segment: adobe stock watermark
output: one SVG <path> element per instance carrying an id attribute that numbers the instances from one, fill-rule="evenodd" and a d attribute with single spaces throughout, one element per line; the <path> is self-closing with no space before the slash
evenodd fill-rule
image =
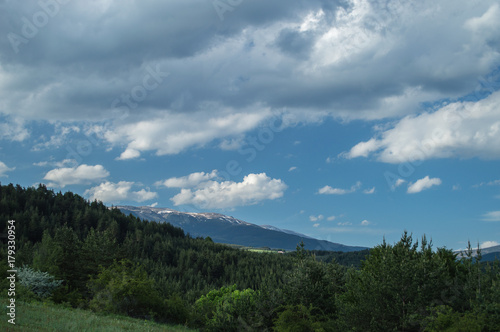
<path id="1" fill-rule="evenodd" d="M 259 152 L 264 150 L 274 139 L 276 133 L 280 133 L 284 129 L 284 125 L 280 117 L 281 113 L 274 113 L 270 120 L 265 123 L 267 124 L 258 130 L 257 135 L 253 135 L 246 138 L 244 142 L 238 150 L 238 152 L 241 156 L 245 156 L 244 160 L 248 163 L 254 162 Z M 227 162 L 226 165 L 225 170 L 218 173 L 224 180 L 229 181 L 233 177 L 238 176 L 243 170 L 242 165 L 239 161 L 232 159 Z M 282 122 L 281 123 L 277 125 L 278 122 Z"/>
<path id="2" fill-rule="evenodd" d="M 31 17 L 27 17 L 23 16 L 21 19 L 22 25 L 20 33 L 9 32 L 7 35 L 7 39 L 8 39 L 14 52 L 18 54 L 20 50 L 19 47 L 24 44 L 25 46 L 31 40 L 37 36 L 40 30 L 47 26 L 51 19 L 58 15 L 62 6 L 67 4 L 72 0 L 42 0 L 37 2 L 40 9 L 34 13 Z"/>
<path id="3" fill-rule="evenodd" d="M 113 113 L 118 117 L 122 119 L 128 117 L 130 111 L 136 109 L 139 105 L 142 102 L 150 95 L 152 91 L 156 90 L 171 73 L 161 71 L 159 64 L 158 63 L 154 69 L 150 64 L 145 69 L 146 73 L 143 77 L 141 82 L 131 88 L 129 92 L 123 93 L 112 101 L 110 106 Z"/>
<path id="4" fill-rule="evenodd" d="M 397 174 L 388 171 L 384 172 L 384 176 L 391 191 L 395 191 L 399 181 L 413 175 L 417 167 L 421 165 L 423 161 L 433 155 L 447 133 L 440 128 L 436 128 L 430 137 L 422 141 L 417 148 L 413 150 L 411 155 L 404 160 L 410 159 L 410 161 L 405 161 L 399 164 Z M 442 112 L 443 120 L 449 123 L 448 131 L 457 131 L 463 122 L 471 117 L 473 113 L 473 103 L 483 99 L 500 88 L 500 82 L 496 82 L 492 77 L 487 78 L 480 76 L 473 95 L 467 98 L 462 103 L 463 111 L 459 112 Z"/>
<path id="5" fill-rule="evenodd" d="M 244 162 L 241 162 L 235 159 L 232 159 L 226 162 L 224 169 L 217 172 L 217 177 L 222 181 L 229 181 L 243 172 L 243 166 L 252 162 L 257 158 L 258 154 L 274 141 L 276 134 L 282 132 L 286 126 L 282 119 L 282 112 L 274 112 L 270 118 L 258 129 L 256 135 L 248 136 L 237 151 L 240 156 L 244 157 Z M 188 204 L 193 210 L 199 212 L 203 209 L 213 208 L 213 199 L 207 199 L 204 203 L 197 206 L 193 204 Z"/>
<path id="6" fill-rule="evenodd" d="M 121 94 L 120 97 L 114 99 L 111 103 L 111 111 L 114 115 L 113 119 L 119 118 L 123 119 L 129 116 L 130 111 L 139 107 L 140 103 L 144 101 L 151 92 L 159 87 L 163 83 L 164 79 L 170 75 L 168 72 L 163 72 L 157 64 L 154 69 L 150 64 L 145 69 L 146 73 L 140 82 L 132 87 L 128 93 Z M 74 147 L 70 145 L 66 146 L 67 153 L 66 160 L 73 160 L 74 162 L 72 166 L 75 167 L 83 163 L 84 158 L 90 155 L 93 151 L 95 146 L 99 146 L 99 137 L 95 136 L 88 131 L 85 135 L 86 139 L 79 140 Z M 109 126 L 107 123 L 104 127 Z"/>
<path id="7" fill-rule="evenodd" d="M 239 6 L 243 3 L 243 0 L 212 0 L 212 4 L 217 14 L 221 21 L 224 21 L 224 16 L 226 12 L 232 12 Z"/>

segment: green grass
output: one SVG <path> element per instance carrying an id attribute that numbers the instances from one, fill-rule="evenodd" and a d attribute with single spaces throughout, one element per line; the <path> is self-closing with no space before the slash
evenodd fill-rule
<path id="1" fill-rule="evenodd" d="M 286 252 L 285 250 L 281 249 L 276 249 L 257 247 L 246 246 L 242 245 L 230 244 L 225 244 L 225 245 L 236 249 L 245 250 L 253 252 L 262 253 L 277 253 L 280 251 Z"/>
<path id="2" fill-rule="evenodd" d="M 7 299 L 2 298 L 0 302 L 1 306 L 0 330 L 7 331 L 104 331 L 196 331 L 182 326 L 174 326 L 154 323 L 154 322 L 120 316 L 99 315 L 90 311 L 63 307 L 58 305 L 43 303 L 32 303 L 16 302 L 16 316 L 15 325 L 8 323 L 7 308 L 6 309 Z"/>

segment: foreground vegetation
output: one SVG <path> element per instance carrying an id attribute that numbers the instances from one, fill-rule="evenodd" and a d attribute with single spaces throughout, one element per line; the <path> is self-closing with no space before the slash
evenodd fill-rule
<path id="1" fill-rule="evenodd" d="M 123 331 L 172 331 L 177 332 L 194 330 L 181 326 L 168 326 L 149 321 L 120 316 L 109 316 L 99 315 L 87 310 L 75 309 L 53 304 L 40 302 L 28 303 L 18 303 L 16 315 L 17 317 L 15 325 L 8 323 L 6 319 L 0 320 L 0 329 L 4 331 L 31 331 L 35 332 L 42 331 L 68 331 L 89 332 L 100 331 L 104 332 Z M 2 306 L 1 317 L 7 317 L 6 314 L 5 306 Z M 1 303 L 6 303 L 8 299 L 0 299 Z"/>
<path id="2" fill-rule="evenodd" d="M 39 301 L 49 301 L 102 314 L 123 315 L 161 323 L 179 324 L 210 331 L 272 331 L 500 331 L 500 281 L 499 264 L 480 264 L 480 254 L 474 259 L 472 247 L 459 261 L 453 251 L 443 248 L 434 249 L 425 237 L 418 242 L 405 232 L 399 242 L 392 245 L 385 242 L 365 253 L 337 254 L 325 252 L 310 252 L 299 244 L 294 254 L 258 253 L 216 244 L 209 239 L 193 238 L 169 224 L 142 221 L 132 216 L 126 216 L 116 209 L 109 209 L 99 202 L 91 202 L 71 193 L 54 193 L 43 186 L 25 189 L 19 186 L 0 186 L 0 229 L 7 234 L 8 220 L 15 220 L 17 249 L 16 264 L 21 267 L 16 288 L 16 301 L 33 302 L 33 308 L 40 308 Z M 1 249 L 0 272 L 7 271 L 7 247 L 4 240 Z M 75 311 L 84 319 L 91 314 L 86 311 Z M 7 279 L 2 275 L 2 289 L 7 289 Z"/>

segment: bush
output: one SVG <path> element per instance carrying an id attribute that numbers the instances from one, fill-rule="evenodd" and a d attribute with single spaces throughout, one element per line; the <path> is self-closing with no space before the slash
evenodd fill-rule
<path id="1" fill-rule="evenodd" d="M 89 281 L 88 286 L 93 297 L 90 303 L 90 308 L 97 312 L 102 312 L 120 314 L 124 314 L 133 317 L 148 318 L 161 317 L 164 310 L 164 305 L 154 286 L 153 280 L 149 279 L 144 269 L 140 265 L 135 265 L 126 259 L 119 262 L 115 262 L 108 268 L 101 269 L 99 275 Z"/>
<path id="2" fill-rule="evenodd" d="M 274 331 L 281 332 L 308 332 L 325 331 L 322 326 L 321 322 L 317 321 L 313 313 L 314 310 L 312 306 L 308 308 L 301 304 L 293 306 L 286 306 L 284 311 L 280 313 L 277 319 L 275 320 Z"/>
<path id="3" fill-rule="evenodd" d="M 24 266 L 18 269 L 17 276 L 20 284 L 28 290 L 33 293 L 38 297 L 42 299 L 50 297 L 57 288 L 62 284 L 63 280 L 55 280 L 55 277 L 46 272 L 37 271 L 27 266 Z"/>
<path id="4" fill-rule="evenodd" d="M 201 317 L 198 318 L 201 324 L 206 326 L 207 330 L 212 331 L 238 331 L 244 328 L 251 329 L 253 319 L 256 313 L 256 300 L 258 293 L 251 289 L 246 289 L 242 291 L 238 290 L 236 285 L 228 287 L 223 287 L 217 290 L 213 290 L 208 293 L 197 300 L 195 304 L 195 309 Z"/>

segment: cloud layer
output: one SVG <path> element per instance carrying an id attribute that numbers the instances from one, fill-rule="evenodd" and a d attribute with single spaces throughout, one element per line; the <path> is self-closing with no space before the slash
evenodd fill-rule
<path id="1" fill-rule="evenodd" d="M 422 102 L 462 96 L 475 88 L 477 79 L 492 71 L 500 59 L 500 39 L 497 32 L 500 20 L 499 5 L 494 1 L 471 2 L 465 0 L 423 1 L 407 4 L 391 0 L 377 1 L 357 0 L 339 1 L 301 0 L 245 1 L 221 17 L 209 0 L 129 2 L 114 0 L 103 2 L 60 4 L 51 9 L 46 23 L 34 25 L 34 17 L 49 10 L 35 1 L 1 3 L 0 32 L 7 37 L 0 40 L 0 113 L 16 131 L 1 131 L 4 139 L 24 141 L 30 136 L 24 127 L 28 121 L 41 120 L 52 123 L 81 121 L 106 122 L 104 138 L 110 143 L 124 149 L 119 154 L 120 159 L 138 158 L 145 150 L 160 154 L 173 154 L 217 140 L 246 133 L 256 127 L 275 110 L 297 115 L 304 123 L 328 116 L 346 119 L 376 119 L 405 116 L 420 111 Z M 376 149 L 392 149 L 395 143 L 388 137 L 352 151 L 352 156 L 366 155 Z M 474 145 L 485 146 L 479 138 L 469 138 L 459 153 L 467 153 Z M 397 157 L 381 155 L 380 159 L 391 161 L 411 153 L 396 149 Z M 485 118 L 476 122 L 485 136 L 489 133 Z M 448 152 L 438 147 L 435 154 L 445 156 Z M 492 148 L 482 148 L 482 156 L 490 152 Z"/>

